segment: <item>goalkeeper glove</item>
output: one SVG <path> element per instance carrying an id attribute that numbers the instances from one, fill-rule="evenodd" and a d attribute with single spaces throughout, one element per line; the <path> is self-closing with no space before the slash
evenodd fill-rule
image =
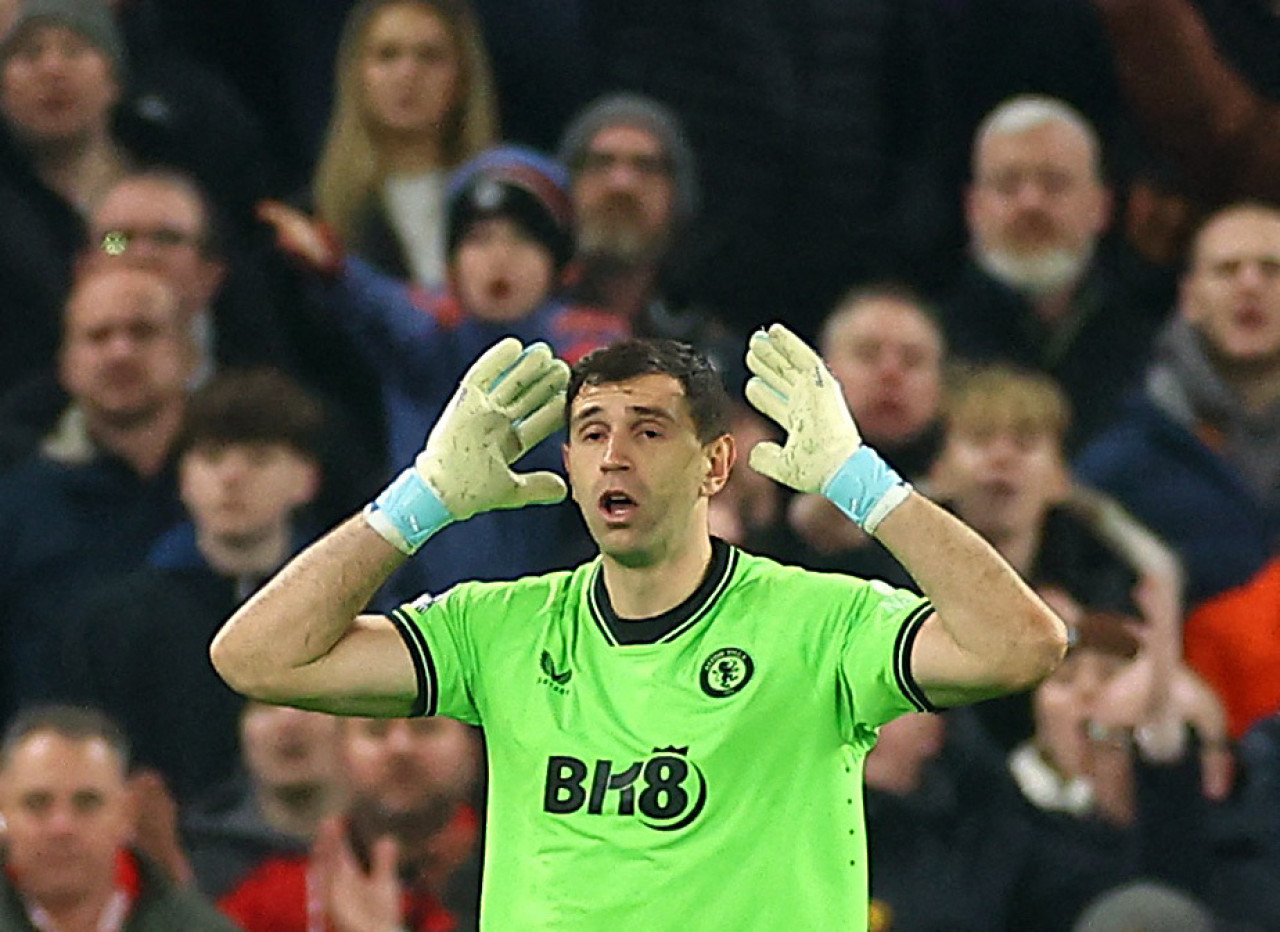
<path id="1" fill-rule="evenodd" d="M 411 467 L 407 469 L 363 511 L 369 525 L 383 537 L 408 555 L 416 551 L 430 536 L 448 524 L 484 511 L 558 502 L 568 494 L 563 479 L 551 472 L 514 473 L 509 466 L 564 423 L 564 393 L 569 377 L 568 367 L 541 341 L 523 349 L 518 339 L 507 337 L 490 348 L 471 366 Z"/>
<path id="2" fill-rule="evenodd" d="M 823 494 L 868 533 L 873 533 L 882 519 L 910 495 L 911 488 L 870 447 L 864 446 L 838 383 L 817 353 L 783 325 L 775 324 L 752 335 L 745 363 L 753 374 L 745 388 L 747 400 L 764 415 L 775 421 L 788 432 L 785 445 L 762 441 L 750 452 L 749 465 L 756 471 L 801 492 Z"/>

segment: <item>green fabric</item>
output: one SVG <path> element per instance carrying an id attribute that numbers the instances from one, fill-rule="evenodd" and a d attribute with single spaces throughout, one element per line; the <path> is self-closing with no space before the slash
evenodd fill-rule
<path id="1" fill-rule="evenodd" d="M 867 883 L 861 783 L 862 763 L 882 723 L 926 704 L 910 680 L 906 657 L 912 635 L 931 609 L 919 596 L 850 577 L 811 573 L 731 550 L 721 580 L 711 579 L 679 613 L 680 624 L 651 644 L 618 644 L 595 585 L 599 560 L 572 571 L 508 583 L 464 583 L 438 598 L 426 597 L 393 613 L 423 672 L 423 708 L 484 726 L 490 756 L 489 809 L 481 928 L 596 932 L 604 928 L 801 929 L 812 932 L 866 928 Z"/>

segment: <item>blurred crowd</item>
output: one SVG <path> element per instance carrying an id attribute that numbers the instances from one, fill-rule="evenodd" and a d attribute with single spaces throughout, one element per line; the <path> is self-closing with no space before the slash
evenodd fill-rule
<path id="1" fill-rule="evenodd" d="M 674 337 L 702 348 L 740 398 L 746 335 L 780 319 L 820 346 L 869 445 L 988 539 L 1069 624 L 1072 646 L 1062 667 L 1031 694 L 889 724 L 866 765 L 873 932 L 1280 929 L 1280 357 L 1280 5 L 1269 0 L 661 0 L 624 4 L 592 0 L 0 0 L 0 723 L 0 814 L 3 818 L 0 931 L 242 929 L 246 932 L 450 932 L 475 928 L 483 839 L 483 734 L 451 720 L 357 720 L 244 703 L 213 674 L 207 644 L 234 608 L 315 535 L 367 502 L 417 451 L 469 363 L 501 335 L 546 341 L 568 362 L 623 335 Z M 739 464 L 711 510 L 716 535 L 785 562 L 915 585 L 893 557 L 820 497 L 791 494 Z M 380 610 L 469 579 L 500 579 L 569 566 L 594 552 L 576 511 L 568 504 L 479 516 L 445 531 L 374 598 Z M 773 433 L 744 403 L 733 424 L 740 451 Z M 561 468 L 554 437 L 529 453 L 529 467 Z"/>

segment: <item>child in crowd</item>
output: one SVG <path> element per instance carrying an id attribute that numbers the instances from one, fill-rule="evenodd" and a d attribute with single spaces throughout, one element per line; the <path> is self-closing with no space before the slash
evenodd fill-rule
<path id="1" fill-rule="evenodd" d="M 447 187 L 445 212 L 448 289 L 440 291 L 415 290 L 353 256 L 345 256 L 313 221 L 277 204 L 265 207 L 261 215 L 274 226 L 282 248 L 300 257 L 329 280 L 327 299 L 358 347 L 380 374 L 387 423 L 389 468 L 398 469 L 412 461 L 459 379 L 482 350 L 506 334 L 526 341 L 543 340 L 570 363 L 594 348 L 626 335 L 626 323 L 607 313 L 568 307 L 558 299 L 562 275 L 573 251 L 572 213 L 564 168 L 533 151 L 504 145 L 481 154 L 458 170 Z M 449 531 L 456 546 L 433 553 L 430 567 L 410 563 L 390 590 L 402 596 L 443 589 L 464 578 L 498 579 L 556 568 L 580 556 L 581 527 L 568 509 L 558 506 L 519 512 L 514 530 L 509 516 L 479 515 Z M 552 439 L 529 453 L 528 468 L 560 469 L 559 445 Z"/>

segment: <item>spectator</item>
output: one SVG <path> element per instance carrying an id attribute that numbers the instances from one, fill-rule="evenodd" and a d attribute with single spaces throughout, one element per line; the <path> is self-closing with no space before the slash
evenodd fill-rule
<path id="1" fill-rule="evenodd" d="M 740 342 L 701 309 L 680 307 L 680 296 L 665 294 L 671 266 L 690 248 L 687 235 L 699 212 L 701 199 L 694 153 L 676 115 L 656 100 L 635 94 L 614 94 L 596 99 L 575 116 L 562 137 L 558 156 L 570 171 L 570 189 L 577 227 L 577 244 L 568 301 L 579 306 L 601 309 L 628 323 L 635 335 L 673 338 L 689 342 L 706 352 L 734 390 L 741 384 Z"/>
<path id="2" fill-rule="evenodd" d="M 88 274 L 78 283 L 67 305 L 60 361 L 60 381 L 74 402 L 38 452 L 8 471 L 0 488 L 0 635 L 3 639 L 0 709 L 11 713 L 16 700 L 42 698 L 66 688 L 54 659 L 69 615 L 58 607 L 62 599 L 140 567 L 156 540 L 183 517 L 174 468 L 174 447 L 180 428 L 195 355 L 174 295 L 165 282 L 154 274 L 132 269 L 109 269 Z"/>
<path id="3" fill-rule="evenodd" d="M 1132 380 L 1135 368 L 1146 357 L 1157 314 L 1132 304 L 1099 252 L 1099 240 L 1109 221 L 1112 200 L 1103 180 L 1099 143 L 1093 128 L 1072 107 L 1051 98 L 1024 96 L 1005 101 L 988 115 L 978 130 L 973 149 L 972 183 L 966 194 L 966 217 L 970 239 L 970 261 L 944 307 L 945 328 L 954 354 L 974 362 L 1004 361 L 1050 374 L 1063 386 L 1078 417 L 1067 446 L 1074 449 L 1113 418 L 1117 399 Z"/>
<path id="4" fill-rule="evenodd" d="M 446 180 L 451 171 L 498 140 L 496 100 L 482 37 L 465 0 L 365 0 L 350 11 L 338 54 L 336 99 L 329 130 L 316 170 L 313 191 L 318 217 L 330 225 L 351 252 L 392 275 L 433 288 L 444 284 L 447 264 L 444 221 Z"/>
<path id="5" fill-rule="evenodd" d="M 248 932 L 308 932 L 310 909 L 315 909 L 335 932 L 403 928 L 417 932 L 446 932 L 473 927 L 478 900 L 478 877 L 470 873 L 466 892 L 459 896 L 465 915 L 448 907 L 450 881 L 475 854 L 477 817 L 467 802 L 472 796 L 479 769 L 479 746 L 474 732 L 466 725 L 448 718 L 354 720 L 343 723 L 343 759 L 352 797 L 341 818 L 334 818 L 322 826 L 311 857 L 278 858 L 264 863 L 218 902 Z"/>
<path id="6" fill-rule="evenodd" d="M 203 355 L 197 381 L 204 381 L 217 366 L 245 367 L 255 365 L 289 366 L 292 361 L 285 336 L 270 297 L 244 274 L 243 255 L 229 248 L 221 216 L 195 180 L 177 169 L 153 168 L 128 174 L 109 189 L 90 217 L 90 243 L 86 261 L 109 261 L 115 258 L 131 266 L 153 270 L 168 279 L 193 327 Z"/>
<path id="7" fill-rule="evenodd" d="M 73 258 L 86 238 L 83 217 L 127 169 L 128 157 L 110 135 L 110 112 L 122 93 L 124 47 L 107 8 L 96 0 L 24 0 L 12 27 L 0 42 L 0 216 L 0 294 L 4 295 L 3 331 L 0 337 L 0 387 L 7 388 L 49 365 L 56 353 L 60 312 L 71 276 Z"/>
<path id="8" fill-rule="evenodd" d="M 337 273 L 329 292 L 333 309 L 358 343 L 362 355 L 378 365 L 390 437 L 387 459 L 396 464 L 410 463 L 467 365 L 496 338 L 508 334 L 548 343 L 570 360 L 626 332 L 612 316 L 568 308 L 556 298 L 556 288 L 572 247 L 571 216 L 563 170 L 546 158 L 518 147 L 497 147 L 468 162 L 450 181 L 446 227 L 450 257 L 451 292 L 415 293 L 354 257 L 338 257 L 306 216 L 276 205 L 268 210 L 287 249 Z M 424 591 L 438 592 L 465 578 L 507 579 L 533 568 L 554 569 L 569 563 L 583 546 L 581 525 L 568 505 L 504 515 L 480 515 L 448 532 L 455 544 L 427 561 L 411 561 L 386 591 L 386 598 L 411 597 Z M 561 469 L 561 451 L 551 442 L 529 454 L 543 468 Z"/>
<path id="9" fill-rule="evenodd" d="M 172 884 L 156 866 L 129 847 L 133 828 L 133 814 L 126 777 L 129 764 L 127 742 L 114 724 L 96 711 L 75 707 L 45 706 L 28 710 L 10 723 L 0 753 L 0 807 L 5 823 L 4 871 L 0 879 L 0 927 L 10 930 L 58 929 L 67 932 L 109 929 L 131 932 L 180 929 L 192 932 L 233 932 L 235 927 L 195 892 Z"/>
<path id="10" fill-rule="evenodd" d="M 191 803 L 233 774 L 238 757 L 238 728 L 242 699 L 223 684 L 207 661 L 211 637 L 234 609 L 308 540 L 295 516 L 314 497 L 320 482 L 316 449 L 322 418 L 318 404 L 289 379 L 271 370 L 222 374 L 192 395 L 186 407 L 184 428 L 177 443 L 179 484 L 189 519 L 162 537 L 146 557 L 146 566 L 86 596 L 85 609 L 68 622 L 61 664 L 76 696 L 107 711 L 123 726 L 134 747 L 137 764 L 159 772 L 181 805 Z"/>
<path id="11" fill-rule="evenodd" d="M 1076 603 L 1090 610 L 1140 616 L 1134 588 L 1141 582 L 1157 588 L 1174 604 L 1171 616 L 1147 621 L 1175 629 L 1178 624 L 1179 581 L 1174 561 L 1150 535 L 1111 508 L 1072 488 L 1063 450 L 1071 411 L 1063 393 L 1047 376 L 995 366 L 977 368 L 956 384 L 946 402 L 944 439 L 932 474 L 934 491 L 965 521 L 989 541 L 1032 586 L 1065 592 Z M 1031 735 L 1031 723 L 1026 694 L 1008 697 L 976 706 L 985 725 L 1006 749 Z"/>
<path id="12" fill-rule="evenodd" d="M 1035 736 L 1010 756 L 1010 770 L 1028 805 L 1032 834 L 1044 862 L 1056 862 L 1029 887 L 1041 896 L 1027 898 L 1029 909 L 1016 917 L 1010 928 L 1068 929 L 1087 903 L 1107 889 L 1145 876 L 1198 896 L 1208 892 L 1216 863 L 1207 832 L 1208 810 L 1192 745 L 1192 734 L 1201 733 L 1209 743 L 1223 740 L 1222 718 L 1210 691 L 1179 688 L 1176 633 L 1167 624 L 1125 628 L 1111 616 L 1083 611 L 1061 598 L 1056 602 L 1075 630 L 1075 645 L 1061 666 L 1034 691 Z M 1142 596 L 1148 618 L 1170 610 L 1163 596 L 1147 589 Z M 1203 731 L 1216 718 L 1216 733 Z"/>
<path id="13" fill-rule="evenodd" d="M 1242 733 L 1250 721 L 1279 707 L 1280 695 L 1274 688 L 1280 657 L 1273 648 L 1275 612 L 1267 600 L 1275 585 L 1274 559 L 1280 525 L 1280 428 L 1276 419 L 1280 349 L 1280 209 L 1248 203 L 1227 207 L 1208 218 L 1193 242 L 1176 317 L 1162 330 L 1155 358 L 1119 422 L 1082 452 L 1075 469 L 1082 480 L 1108 492 L 1176 549 L 1186 571 L 1188 604 L 1194 611 L 1186 626 L 1186 655 L 1227 701 L 1234 735 Z"/>
<path id="14" fill-rule="evenodd" d="M 188 811 L 183 822 L 183 833 L 197 885 L 203 893 L 217 900 L 265 861 L 279 855 L 303 855 L 325 817 L 340 809 L 345 791 L 339 756 L 339 719 L 326 714 L 249 702 L 244 705 L 240 718 L 241 772 Z"/>
<path id="15" fill-rule="evenodd" d="M 829 314 L 819 335 L 819 349 L 843 389 L 844 396 L 864 438 L 887 458 L 902 476 L 917 482 L 925 477 L 937 453 L 941 431 L 939 425 L 945 373 L 946 345 L 936 313 L 923 299 L 901 284 L 885 283 L 852 289 Z M 790 559 L 815 569 L 831 569 L 884 579 L 914 589 L 914 582 L 887 550 L 856 527 L 822 496 L 794 496 L 788 510 L 788 520 L 795 539 Z"/>

